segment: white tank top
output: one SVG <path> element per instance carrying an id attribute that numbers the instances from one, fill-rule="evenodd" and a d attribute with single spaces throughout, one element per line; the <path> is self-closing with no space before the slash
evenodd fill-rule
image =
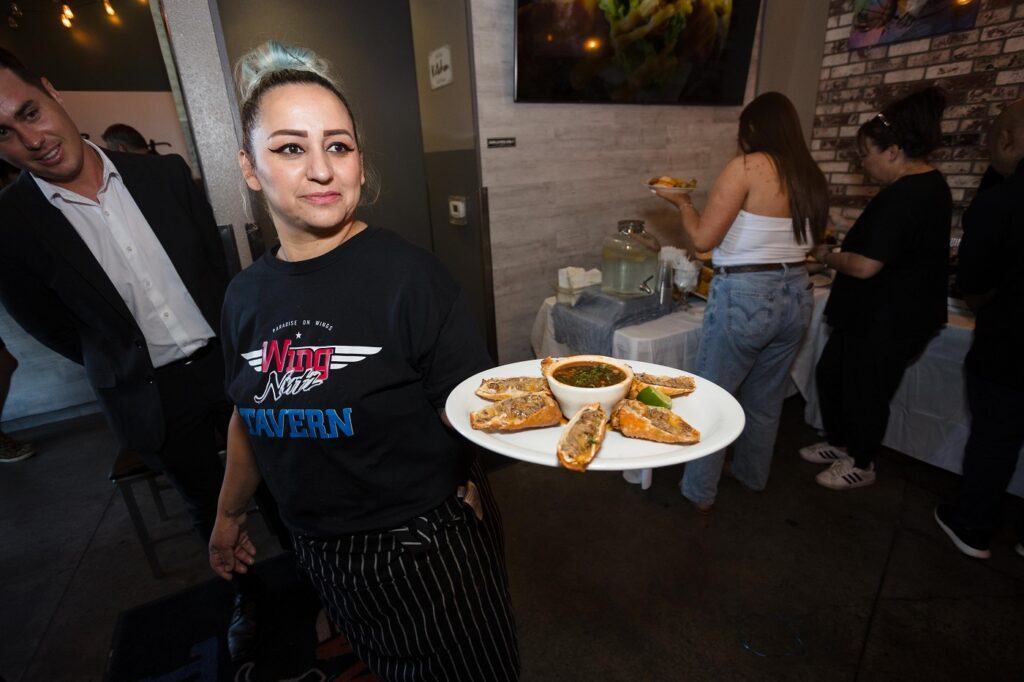
<path id="1" fill-rule="evenodd" d="M 798 244 L 793 233 L 793 222 L 791 218 L 772 217 L 759 215 L 740 210 L 722 242 L 712 252 L 712 261 L 715 266 L 798 262 L 804 260 L 812 245 L 809 235 L 804 244 Z"/>

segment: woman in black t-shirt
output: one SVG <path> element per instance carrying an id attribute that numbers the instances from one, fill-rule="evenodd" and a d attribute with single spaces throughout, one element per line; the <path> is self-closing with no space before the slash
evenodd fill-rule
<path id="1" fill-rule="evenodd" d="M 811 251 L 817 259 L 838 272 L 824 313 L 832 330 L 816 369 L 818 395 L 827 441 L 800 449 L 801 456 L 808 461 L 832 465 L 815 478 L 819 484 L 836 490 L 866 486 L 875 482 L 875 458 L 888 425 L 889 403 L 907 367 L 946 322 L 947 272 L 952 205 L 951 193 L 941 173 L 924 159 L 941 141 L 940 122 L 946 99 L 937 88 L 927 88 L 894 103 L 859 128 L 858 140 L 864 171 L 884 186 L 863 211 L 846 236 L 841 251 L 835 254 L 822 246 Z"/>
<path id="2" fill-rule="evenodd" d="M 222 318 L 227 391 L 236 406 L 229 428 L 227 467 L 210 544 L 210 565 L 221 578 L 248 571 L 256 552 L 245 530 L 245 508 L 258 482 L 266 481 L 293 536 L 298 561 L 308 573 L 331 620 L 344 631 L 357 654 L 381 680 L 517 680 L 518 654 L 507 583 L 500 518 L 482 473 L 443 419 L 444 399 L 461 380 L 491 365 L 462 294 L 435 257 L 389 232 L 358 220 L 355 213 L 373 180 L 364 168 L 362 144 L 349 106 L 317 56 L 305 49 L 268 43 L 245 56 L 239 66 L 243 144 L 239 159 L 246 185 L 262 195 L 282 243 L 236 277 L 227 291 Z"/>

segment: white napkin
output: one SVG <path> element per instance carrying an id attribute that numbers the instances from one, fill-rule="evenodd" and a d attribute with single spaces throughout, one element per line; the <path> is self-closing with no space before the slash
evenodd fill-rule
<path id="1" fill-rule="evenodd" d="M 585 270 L 579 267 L 568 267 L 559 269 L 558 274 L 558 285 L 560 288 L 577 290 L 589 286 L 601 283 L 602 276 L 600 270 L 596 269 Z"/>
<path id="2" fill-rule="evenodd" d="M 701 267 L 699 263 L 691 260 L 686 252 L 676 247 L 666 246 L 660 250 L 659 260 L 670 262 L 673 268 L 673 279 L 675 286 L 684 291 L 692 291 L 696 286 L 700 275 Z"/>

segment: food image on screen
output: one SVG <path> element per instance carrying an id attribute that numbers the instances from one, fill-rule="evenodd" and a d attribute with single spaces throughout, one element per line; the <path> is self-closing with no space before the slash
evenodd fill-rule
<path id="1" fill-rule="evenodd" d="M 517 0 L 516 101 L 740 104 L 744 92 L 759 4 L 757 0 Z"/>

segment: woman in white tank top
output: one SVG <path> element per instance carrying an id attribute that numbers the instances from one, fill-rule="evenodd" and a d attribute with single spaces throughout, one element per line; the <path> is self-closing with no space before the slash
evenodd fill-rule
<path id="1" fill-rule="evenodd" d="M 703 214 L 697 211 L 689 195 L 657 193 L 680 209 L 682 229 L 699 252 L 712 250 L 714 274 L 704 320 L 695 373 L 729 390 L 742 404 L 747 419 L 744 430 L 735 444 L 731 475 L 748 489 L 761 490 L 766 487 L 789 369 L 811 317 L 813 302 L 804 262 L 807 251 L 820 240 L 828 217 L 828 185 L 808 151 L 793 104 L 783 94 L 768 92 L 754 99 L 741 113 L 738 134 L 741 153 L 728 164 L 711 189 Z M 724 450 L 686 464 L 681 491 L 701 513 L 711 513 L 726 455 Z"/>

